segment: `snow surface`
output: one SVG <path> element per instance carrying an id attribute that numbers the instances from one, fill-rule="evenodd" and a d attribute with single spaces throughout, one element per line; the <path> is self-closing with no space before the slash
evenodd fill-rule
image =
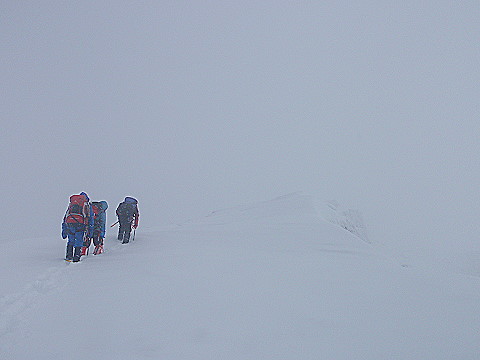
<path id="1" fill-rule="evenodd" d="M 320 215 L 316 199 L 298 192 L 268 201 L 213 212 L 204 218 L 181 224 L 138 230 L 134 242 L 124 246 L 115 240 L 113 229 L 107 234 L 105 254 L 97 256 L 90 255 L 77 264 L 62 261 L 65 244 L 56 233 L 49 237 L 6 242 L 0 254 L 0 270 L 4 279 L 0 292 L 0 359 L 159 359 L 166 360 L 263 359 L 370 359 L 478 359 L 480 324 L 480 278 L 471 275 L 450 273 L 437 269 L 426 270 L 400 263 L 354 234 Z"/>

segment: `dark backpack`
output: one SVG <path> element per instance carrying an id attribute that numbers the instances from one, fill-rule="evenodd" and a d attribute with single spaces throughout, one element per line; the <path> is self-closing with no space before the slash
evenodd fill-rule
<path id="1" fill-rule="evenodd" d="M 65 217 L 65 222 L 71 224 L 71 223 L 78 224 L 85 224 L 87 220 L 85 220 L 88 215 L 87 206 L 88 202 L 85 196 L 81 195 L 71 195 L 70 200 Z"/>
<path id="2" fill-rule="evenodd" d="M 132 219 L 133 215 L 137 212 L 137 205 L 134 203 L 122 202 L 119 206 L 117 210 L 118 217 L 124 219 Z"/>

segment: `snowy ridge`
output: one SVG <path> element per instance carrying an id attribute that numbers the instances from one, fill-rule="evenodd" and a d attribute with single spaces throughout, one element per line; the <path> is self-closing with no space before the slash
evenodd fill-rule
<path id="1" fill-rule="evenodd" d="M 221 220 L 231 222 L 249 221 L 250 222 L 254 221 L 259 222 L 263 221 L 278 222 L 285 222 L 292 218 L 292 216 L 296 216 L 298 221 L 298 214 L 302 214 L 302 216 L 316 217 L 317 215 L 312 200 L 311 196 L 300 193 L 294 193 L 285 195 L 266 201 L 244 205 L 240 205 L 235 207 L 211 212 L 206 218 L 198 220 L 199 222 L 208 223 L 217 222 Z"/>
<path id="2" fill-rule="evenodd" d="M 327 202 L 316 202 L 316 207 L 323 218 L 330 222 L 339 226 L 352 233 L 364 241 L 370 243 L 367 232 L 367 228 L 363 218 L 362 213 L 358 210 L 343 208 L 335 199 Z"/>
<path id="3" fill-rule="evenodd" d="M 367 228 L 360 210 L 351 209 L 343 207 L 336 200 L 326 201 L 322 201 L 311 195 L 304 194 L 303 192 L 297 192 L 281 196 L 274 199 L 253 204 L 240 206 L 232 208 L 214 211 L 207 216 L 209 220 L 202 219 L 200 221 L 208 223 L 220 223 L 223 221 L 237 222 L 245 219 L 248 217 L 251 221 L 254 217 L 258 221 L 267 218 L 273 218 L 277 221 L 287 221 L 288 214 L 292 214 L 292 211 L 301 211 L 304 217 L 308 215 L 310 220 L 316 217 L 319 217 L 348 231 L 368 243 L 370 242 L 367 232 Z"/>
<path id="4" fill-rule="evenodd" d="M 168 226 L 150 231 L 138 230 L 135 242 L 121 246 L 112 233 L 107 235 L 104 254 L 88 257 L 80 264 L 65 265 L 61 259 L 65 244 L 58 235 L 42 241 L 21 243 L 0 253 L 1 272 L 10 280 L 0 290 L 0 359 L 64 359 L 68 350 L 68 359 L 81 360 L 88 358 L 114 359 L 219 360 L 281 359 L 302 360 L 334 359 L 339 360 L 364 359 L 372 360 L 399 359 L 476 359 L 480 319 L 478 313 L 480 283 L 478 278 L 442 274 L 426 275 L 378 255 L 372 245 L 359 240 L 354 234 L 320 218 L 313 197 L 300 194 L 291 194 L 271 200 L 217 211 L 204 218 L 174 227 Z M 19 254 L 35 253 L 18 266 Z"/>

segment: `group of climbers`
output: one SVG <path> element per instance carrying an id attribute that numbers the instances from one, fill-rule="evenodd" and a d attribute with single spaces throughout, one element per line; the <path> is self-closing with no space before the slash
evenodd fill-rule
<path id="1" fill-rule="evenodd" d="M 70 196 L 69 204 L 62 222 L 62 238 L 67 240 L 66 254 L 65 261 L 79 262 L 82 255 L 88 255 L 90 246 L 93 240 L 94 247 L 93 255 L 101 254 L 104 250 L 104 242 L 106 231 L 106 212 L 108 205 L 106 201 L 95 201 L 91 202 L 87 194 L 83 192 L 79 194 Z M 139 218 L 138 201 L 132 197 L 127 197 L 118 206 L 116 210 L 119 226 L 118 240 L 125 244 L 129 242 L 132 228 L 134 229 L 138 228 Z"/>

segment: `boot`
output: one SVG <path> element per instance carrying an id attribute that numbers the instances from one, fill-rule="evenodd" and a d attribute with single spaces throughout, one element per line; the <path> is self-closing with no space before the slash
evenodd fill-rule
<path id="1" fill-rule="evenodd" d="M 70 261 L 73 259 L 73 245 L 71 245 L 67 244 L 66 251 L 66 255 L 65 260 Z"/>
<path id="2" fill-rule="evenodd" d="M 123 242 L 122 242 L 123 244 L 128 243 L 129 243 L 130 235 L 130 231 L 125 231 L 124 237 L 123 238 Z"/>
<path id="3" fill-rule="evenodd" d="M 97 245 L 94 250 L 93 254 L 96 255 L 103 253 L 103 245 Z"/>
<path id="4" fill-rule="evenodd" d="M 81 255 L 82 247 L 75 247 L 74 250 L 73 262 L 79 262 L 80 260 Z"/>
<path id="5" fill-rule="evenodd" d="M 81 249 L 81 253 L 80 255 L 82 256 L 87 255 L 87 249 L 89 249 L 85 246 L 84 245 Z"/>

